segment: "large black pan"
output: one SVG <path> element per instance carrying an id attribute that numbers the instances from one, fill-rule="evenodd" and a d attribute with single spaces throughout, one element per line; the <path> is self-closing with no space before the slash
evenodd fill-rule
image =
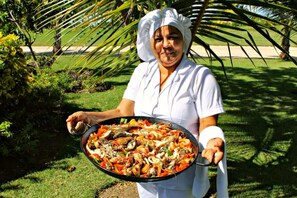
<path id="1" fill-rule="evenodd" d="M 178 174 L 186 170 L 186 169 L 177 173 L 162 177 L 142 178 L 141 177 L 129 176 L 124 175 L 113 172 L 102 167 L 90 157 L 87 150 L 86 149 L 86 144 L 90 134 L 94 132 L 102 125 L 120 124 L 122 118 L 128 119 L 128 123 L 131 119 L 140 120 L 147 120 L 151 123 L 170 123 L 170 127 L 171 129 L 175 129 L 183 131 L 185 135 L 192 143 L 194 145 L 196 157 L 194 161 L 188 168 L 194 164 L 196 164 L 202 166 L 207 166 L 211 164 L 205 164 L 196 162 L 197 157 L 199 153 L 198 150 L 199 150 L 198 143 L 196 139 L 188 130 L 181 126 L 175 123 L 162 119 L 150 117 L 140 116 L 129 116 L 127 117 L 120 117 L 107 120 L 101 122 L 96 125 L 93 126 L 89 129 L 84 134 L 81 141 L 81 148 L 83 152 L 92 163 L 99 169 L 105 173 L 111 176 L 115 177 L 119 179 L 136 182 L 150 182 L 163 180 L 168 179 L 174 177 Z"/>

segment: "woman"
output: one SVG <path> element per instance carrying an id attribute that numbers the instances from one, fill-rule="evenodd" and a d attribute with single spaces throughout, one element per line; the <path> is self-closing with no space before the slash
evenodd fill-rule
<path id="1" fill-rule="evenodd" d="M 178 14 L 175 9 L 169 8 L 161 10 L 157 10 L 150 12 L 139 21 L 137 40 L 137 49 L 139 57 L 144 61 L 135 70 L 132 76 L 125 92 L 122 100 L 116 109 L 103 112 L 77 112 L 69 116 L 66 122 L 69 130 L 76 130 L 78 122 L 84 122 L 92 125 L 102 120 L 122 116 L 150 116 L 165 119 L 179 124 L 185 127 L 194 135 L 198 137 L 200 149 L 203 150 L 202 156 L 209 161 L 219 165 L 217 183 L 218 197 L 228 197 L 227 186 L 226 159 L 224 141 L 224 135 L 221 129 L 217 125 L 218 115 L 224 112 L 220 89 L 215 79 L 210 70 L 187 59 L 185 53 L 190 45 L 191 37 L 191 32 L 189 28 L 191 23 L 189 19 Z M 209 187 L 209 183 L 207 175 L 208 169 L 204 167 L 192 166 L 176 177 L 164 181 L 149 183 L 138 183 L 137 185 L 140 197 L 203 197 L 207 192 Z"/>

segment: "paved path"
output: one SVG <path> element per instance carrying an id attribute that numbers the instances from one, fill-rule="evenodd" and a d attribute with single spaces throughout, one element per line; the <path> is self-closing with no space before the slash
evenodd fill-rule
<path id="1" fill-rule="evenodd" d="M 280 50 L 270 47 L 261 46 L 259 49 L 262 55 L 267 58 L 275 58 L 279 56 Z M 229 55 L 228 48 L 224 46 L 212 46 L 213 51 L 220 57 L 228 57 Z M 246 57 L 245 53 L 243 51 L 240 47 L 235 46 L 231 46 L 231 55 L 234 57 Z M 48 46 L 33 46 L 33 49 L 35 53 L 51 53 L 52 51 L 52 47 Z M 64 47 L 64 52 L 69 54 L 74 53 L 76 53 L 85 49 L 85 48 L 80 47 L 79 46 L 75 46 L 68 48 Z M 245 46 L 244 49 L 251 58 L 259 58 L 260 56 L 251 47 Z M 199 46 L 192 46 L 192 50 L 193 50 L 199 54 L 200 56 L 204 57 L 208 56 L 203 47 Z M 291 47 L 290 49 L 290 53 L 292 57 L 297 57 L 297 47 Z M 24 46 L 22 46 L 23 50 L 26 54 L 30 52 L 28 47 Z M 88 52 L 93 49 L 95 48 L 93 46 L 86 51 Z"/>

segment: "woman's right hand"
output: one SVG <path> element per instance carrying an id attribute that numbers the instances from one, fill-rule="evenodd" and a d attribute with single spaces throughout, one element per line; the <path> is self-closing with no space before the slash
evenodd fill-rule
<path id="1" fill-rule="evenodd" d="M 78 111 L 70 115 L 66 120 L 67 124 L 67 128 L 70 134 L 81 134 L 85 132 L 88 126 L 90 126 L 91 122 L 91 118 L 90 117 L 87 113 L 82 111 Z"/>

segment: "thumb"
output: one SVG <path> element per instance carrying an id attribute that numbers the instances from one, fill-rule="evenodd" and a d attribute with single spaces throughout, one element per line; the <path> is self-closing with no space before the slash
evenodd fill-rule
<path id="1" fill-rule="evenodd" d="M 217 151 L 214 155 L 213 163 L 216 165 L 223 159 L 224 153 L 221 151 Z"/>

